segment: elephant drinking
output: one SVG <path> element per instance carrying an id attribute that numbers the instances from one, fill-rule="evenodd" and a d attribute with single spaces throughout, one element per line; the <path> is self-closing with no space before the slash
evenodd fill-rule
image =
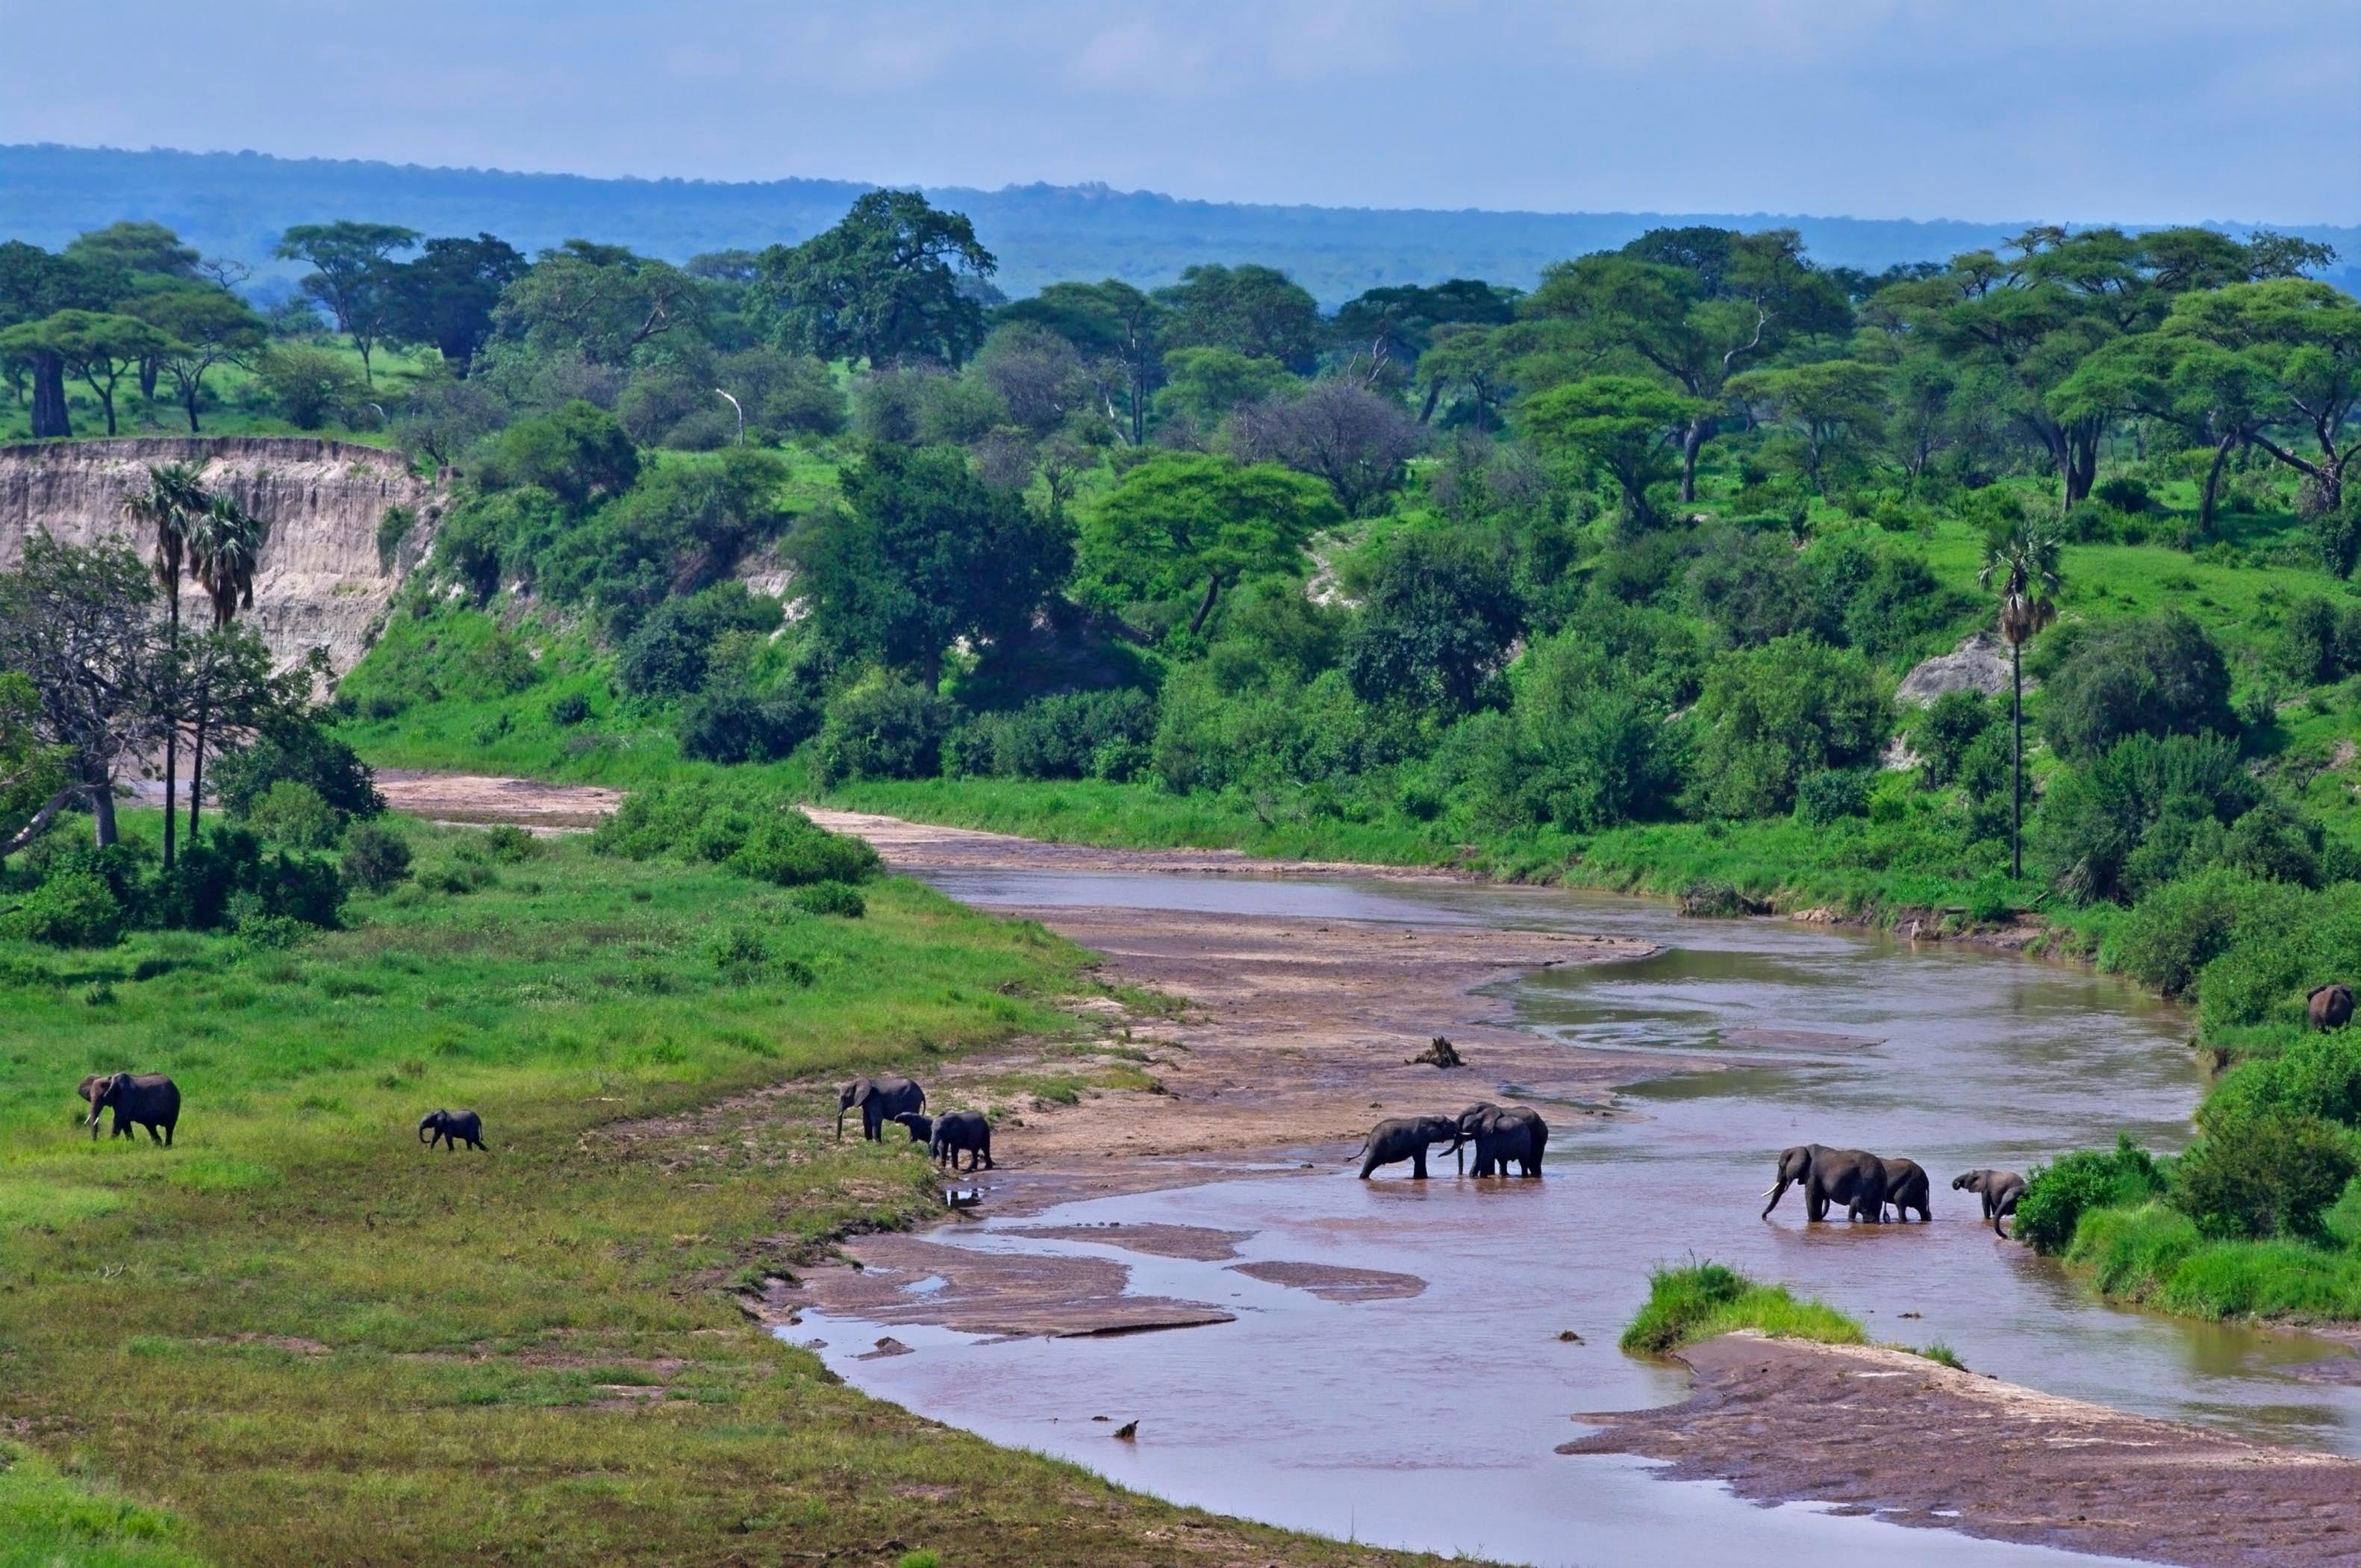
<path id="1" fill-rule="evenodd" d="M 1405 1160 L 1412 1162 L 1412 1179 L 1426 1179 L 1429 1175 L 1426 1165 L 1428 1149 L 1433 1144 L 1449 1141 L 1455 1153 L 1465 1141 L 1454 1118 L 1430 1115 L 1390 1119 L 1379 1122 L 1367 1137 L 1360 1152 L 1364 1156 L 1358 1178 L 1367 1180 L 1378 1167 Z"/>
<path id="2" fill-rule="evenodd" d="M 864 1139 L 880 1142 L 883 1124 L 906 1113 L 923 1112 L 926 1093 L 917 1083 L 904 1077 L 860 1077 L 840 1090 L 836 1135 L 840 1140 L 845 1111 L 858 1107 L 862 1113 Z"/>

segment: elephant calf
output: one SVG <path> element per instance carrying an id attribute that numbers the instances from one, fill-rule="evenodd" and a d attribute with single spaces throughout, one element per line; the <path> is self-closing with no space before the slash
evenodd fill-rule
<path id="1" fill-rule="evenodd" d="M 2025 1179 L 2015 1172 L 1980 1168 L 1958 1176 L 1952 1184 L 1953 1190 L 1973 1191 L 1980 1196 L 1983 1219 L 1990 1223 L 1996 1234 L 2006 1237 L 2000 1223 L 2003 1218 L 2014 1215 L 2026 1185 Z"/>
<path id="2" fill-rule="evenodd" d="M 936 1118 L 928 1148 L 939 1165 L 947 1163 L 954 1172 L 960 1171 L 959 1156 L 962 1151 L 969 1155 L 968 1171 L 996 1168 L 991 1153 L 991 1128 L 983 1113 L 964 1110 Z"/>
<path id="3" fill-rule="evenodd" d="M 167 1075 L 116 1072 L 85 1085 L 90 1107 L 87 1126 L 94 1142 L 101 1111 L 113 1110 L 115 1133 L 128 1136 L 131 1126 L 146 1127 L 152 1142 L 171 1146 L 181 1105 L 180 1091 Z"/>
<path id="4" fill-rule="evenodd" d="M 1455 1153 L 1465 1141 L 1456 1122 L 1448 1116 L 1429 1116 L 1388 1119 L 1378 1124 L 1367 1137 L 1360 1152 L 1364 1156 L 1358 1178 L 1367 1180 L 1377 1168 L 1408 1159 L 1413 1164 L 1412 1179 L 1427 1179 L 1427 1152 L 1432 1144 L 1449 1141 Z"/>
<path id="5" fill-rule="evenodd" d="M 935 1120 L 919 1113 L 906 1112 L 891 1119 L 907 1129 L 909 1140 L 914 1143 L 931 1145 Z"/>
<path id="6" fill-rule="evenodd" d="M 479 1152 L 489 1152 L 481 1140 L 481 1122 L 478 1113 L 471 1110 L 452 1111 L 437 1109 L 423 1117 L 418 1126 L 419 1138 L 431 1149 L 439 1142 L 445 1144 L 447 1150 L 455 1150 L 462 1141 Z"/>

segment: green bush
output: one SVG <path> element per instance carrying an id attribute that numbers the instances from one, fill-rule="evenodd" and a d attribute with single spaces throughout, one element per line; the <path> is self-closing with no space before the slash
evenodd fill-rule
<path id="1" fill-rule="evenodd" d="M 2321 1237 L 2323 1217 L 2357 1170 L 2350 1134 L 2316 1116 L 2273 1113 L 2235 1118 L 2211 1117 L 2207 1134 L 2178 1163 L 2169 1201 L 2207 1236 L 2219 1239 L 2285 1238 L 2310 1241 Z"/>
<path id="2" fill-rule="evenodd" d="M 208 771 L 207 781 L 225 814 L 234 819 L 246 817 L 279 783 L 292 782 L 310 787 L 332 810 L 347 817 L 371 817 L 384 810 L 384 802 L 374 787 L 374 773 L 347 742 L 315 723 L 285 724 L 267 731 L 247 747 L 221 757 Z"/>
<path id="3" fill-rule="evenodd" d="M 2240 1062 L 2213 1087 L 2199 1113 L 2199 1124 L 2210 1130 L 2273 1116 L 2315 1117 L 2349 1127 L 2361 1126 L 2361 1032 L 2348 1030 L 2331 1033 L 2308 1033 L 2287 1044 L 2278 1054 Z"/>
<path id="4" fill-rule="evenodd" d="M 552 723 L 562 728 L 571 728 L 588 720 L 591 711 L 588 697 L 581 693 L 567 693 L 555 699 L 549 707 L 549 717 Z"/>
<path id="5" fill-rule="evenodd" d="M 724 583 L 689 597 L 664 599 L 643 616 L 626 640 L 616 661 L 617 678 L 625 690 L 635 695 L 662 697 L 677 696 L 699 690 L 705 685 L 716 642 L 731 632 L 763 635 L 779 627 L 782 612 L 777 601 L 752 595 L 741 583 Z"/>
<path id="6" fill-rule="evenodd" d="M 866 779 L 906 779 L 936 776 L 941 770 L 940 750 L 950 718 L 950 706 L 941 696 L 912 682 L 874 674 L 846 690 L 829 707 L 813 760 L 815 774 L 823 785 Z"/>
<path id="7" fill-rule="evenodd" d="M 858 883 L 876 873 L 882 862 L 866 841 L 824 831 L 771 790 L 752 782 L 709 776 L 633 789 L 590 836 L 593 851 L 635 860 L 664 858 L 725 863 L 743 874 L 785 886 L 824 882 Z"/>
<path id="8" fill-rule="evenodd" d="M 863 840 L 822 830 L 797 813 L 765 818 L 725 864 L 741 875 L 784 886 L 857 882 L 875 873 L 879 864 L 875 851 Z"/>
<path id="9" fill-rule="evenodd" d="M 1921 710 L 1907 729 L 1909 746 L 1922 760 L 1922 776 L 1929 787 L 1944 787 L 1958 782 L 1968 751 L 1994 725 L 1993 705 L 1979 692 L 1965 690 L 1944 693 Z"/>
<path id="10" fill-rule="evenodd" d="M 1118 690 L 1059 694 L 1038 699 L 1012 712 L 977 714 L 951 729 L 943 743 L 944 772 L 954 774 L 1041 779 L 1104 776 L 1112 757 L 1134 758 L 1154 736 L 1157 714 L 1155 699 L 1145 691 Z"/>
<path id="11" fill-rule="evenodd" d="M 1793 806 L 1802 777 L 1819 771 L 1865 766 L 1877 760 L 1891 722 L 1890 706 L 1878 674 L 1859 654 L 1828 647 L 1808 634 L 1795 634 L 1757 649 L 1727 654 L 1708 669 L 1696 713 L 1707 728 L 1693 779 L 1697 806 L 1714 815 L 1741 817 L 1783 815 Z"/>
<path id="12" fill-rule="evenodd" d="M 819 729 L 820 711 L 808 688 L 795 685 L 761 697 L 734 681 L 694 695 L 683 703 L 674 729 L 683 755 L 692 760 L 730 763 L 768 762 L 787 756 Z"/>
<path id="13" fill-rule="evenodd" d="M 518 864 L 533 858 L 541 851 L 540 842 L 522 827 L 502 823 L 488 829 L 483 836 L 480 847 L 492 861 L 506 864 Z"/>
<path id="14" fill-rule="evenodd" d="M 1686 1344 L 1740 1329 L 1751 1328 L 1775 1337 L 1794 1337 L 1839 1343 L 1861 1343 L 1866 1338 L 1860 1325 L 1816 1299 L 1798 1300 L 1784 1287 L 1759 1285 L 1726 1266 L 1708 1262 L 1680 1267 L 1659 1267 L 1651 1273 L 1649 1298 L 1620 1336 L 1620 1345 L 1630 1354 L 1665 1355 Z"/>
<path id="15" fill-rule="evenodd" d="M 370 893 L 381 893 L 411 876 L 412 853 L 410 845 L 401 835 L 378 824 L 363 822 L 351 827 L 345 835 L 339 872 L 349 886 Z"/>
<path id="16" fill-rule="evenodd" d="M 1797 784 L 1794 814 L 1796 820 L 1807 827 L 1827 827 L 1842 818 L 1867 814 L 1869 776 L 1858 770 L 1825 770 L 1805 775 Z"/>
<path id="17" fill-rule="evenodd" d="M 2225 859 L 2227 828 L 2257 805 L 2261 789 L 2240 765 L 2235 745 L 2220 736 L 2132 734 L 2098 755 L 2058 773 L 2046 794 L 2031 836 L 2041 857 L 2051 867 L 2059 889 L 2078 900 L 2127 900 L 2148 889 Z"/>
<path id="18" fill-rule="evenodd" d="M 2194 989 L 2206 968 L 2233 947 L 2242 923 L 2262 905 L 2281 895 L 2281 890 L 2236 872 L 2215 868 L 2191 878 L 2168 883 L 2147 894 L 2113 929 L 2101 951 L 2101 962 L 2172 997 Z"/>
<path id="19" fill-rule="evenodd" d="M 639 474 L 639 456 L 631 438 L 611 415 L 578 398 L 548 413 L 518 421 L 500 434 L 480 477 L 491 487 L 532 486 L 545 489 L 578 508 L 598 495 L 619 495 L 631 488 Z"/>
<path id="20" fill-rule="evenodd" d="M 2013 1235 L 2047 1255 L 2063 1253 L 2072 1243 L 2081 1216 L 2091 1210 L 2135 1205 L 2160 1194 L 2166 1186 L 2152 1157 L 2131 1143 L 2128 1135 L 2121 1135 L 2114 1151 L 2078 1150 L 2033 1169 L 2015 1217 Z"/>
<path id="21" fill-rule="evenodd" d="M 105 948 L 119 942 L 126 921 L 126 910 L 106 881 L 88 872 L 74 869 L 49 878 L 27 894 L 16 909 L 4 919 L 9 933 L 24 939 L 61 948 Z"/>
<path id="22" fill-rule="evenodd" d="M 335 842 L 342 826 L 341 817 L 312 785 L 291 778 L 280 778 L 246 812 L 246 826 L 264 839 L 298 850 L 324 850 Z"/>
<path id="23" fill-rule="evenodd" d="M 2228 703 L 2230 678 L 2222 653 L 2201 626 L 2177 610 L 2103 626 L 2078 641 L 2048 682 L 2041 708 L 2041 731 L 2059 755 L 2070 762 L 2083 762 L 2101 755 L 2126 737 L 2235 733 L 2238 726 Z"/>
<path id="24" fill-rule="evenodd" d="M 858 890 L 841 882 L 823 881 L 800 887 L 794 895 L 794 904 L 806 913 L 817 916 L 861 918 L 865 916 L 865 901 Z"/>

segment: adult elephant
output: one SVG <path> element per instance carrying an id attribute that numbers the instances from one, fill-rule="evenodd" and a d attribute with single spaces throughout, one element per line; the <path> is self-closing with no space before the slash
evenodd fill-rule
<path id="1" fill-rule="evenodd" d="M 1850 1214 L 1864 1210 L 1872 1222 L 1880 1219 L 1884 1200 L 1883 1166 L 1877 1157 L 1861 1150 L 1834 1148 L 1817 1144 L 1788 1147 L 1779 1156 L 1776 1184 L 1764 1194 L 1768 1201 L 1760 1217 L 1767 1218 L 1791 1185 L 1803 1185 L 1808 1223 L 1824 1221 L 1832 1203 L 1845 1204 Z"/>
<path id="2" fill-rule="evenodd" d="M 2019 1173 L 1988 1168 L 1980 1168 L 1959 1175 L 1952 1184 L 1953 1190 L 1973 1191 L 1979 1195 L 1983 1219 L 1990 1223 L 1996 1235 L 2007 1236 L 2001 1225 L 2001 1219 L 2014 1215 L 2027 1184 Z"/>
<path id="3" fill-rule="evenodd" d="M 928 1149 L 939 1165 L 947 1163 L 954 1173 L 960 1171 L 959 1157 L 962 1152 L 969 1156 L 968 1170 L 995 1168 L 991 1152 L 991 1130 L 986 1117 L 979 1112 L 960 1111 L 935 1119 Z"/>
<path id="4" fill-rule="evenodd" d="M 905 1113 L 924 1111 L 925 1092 L 917 1082 L 903 1077 L 863 1077 L 855 1080 L 841 1090 L 835 1134 L 840 1141 L 845 1112 L 858 1106 L 862 1114 L 864 1138 L 869 1141 L 880 1141 L 884 1124 Z"/>
<path id="5" fill-rule="evenodd" d="M 2323 1031 L 2345 1028 L 2354 1016 L 2355 1004 L 2352 988 L 2343 983 L 2332 983 L 2316 989 L 2307 996 L 2307 1014 L 2310 1025 L 2315 1030 Z"/>
<path id="6" fill-rule="evenodd" d="M 1464 1141 L 1454 1118 L 1431 1115 L 1389 1119 L 1377 1124 L 1364 1142 L 1359 1179 L 1367 1179 L 1378 1167 L 1410 1159 L 1413 1166 L 1412 1179 L 1427 1179 L 1427 1153 L 1433 1144 L 1449 1141 L 1455 1153 Z"/>
<path id="7" fill-rule="evenodd" d="M 1905 1158 L 1879 1160 L 1883 1174 L 1883 1194 L 1880 1207 L 1890 1205 L 1894 1210 L 1897 1222 L 1907 1221 L 1910 1210 L 1916 1210 L 1922 1222 L 1930 1222 L 1930 1183 L 1927 1173 L 1916 1162 Z M 1849 1217 L 1860 1217 L 1849 1212 Z"/>
<path id="8" fill-rule="evenodd" d="M 1484 1102 L 1462 1112 L 1455 1123 L 1459 1137 L 1475 1145 L 1477 1155 L 1473 1174 L 1478 1177 L 1510 1174 L 1512 1165 L 1527 1177 L 1539 1178 L 1549 1131 L 1545 1122 L 1536 1112 L 1525 1107 L 1500 1108 Z"/>
<path id="9" fill-rule="evenodd" d="M 97 1091 L 113 1074 L 90 1074 L 81 1080 L 76 1091 L 84 1108 L 74 1116 L 74 1124 L 80 1126 L 95 1116 Z M 131 1128 L 118 1111 L 114 1117 L 110 1131 L 110 1138 L 132 1135 Z M 95 1141 L 95 1130 L 92 1137 Z"/>
<path id="10" fill-rule="evenodd" d="M 114 1110 L 115 1129 L 129 1136 L 126 1126 L 145 1127 L 153 1142 L 171 1146 L 181 1105 L 181 1096 L 176 1085 L 167 1075 L 118 1072 L 106 1077 L 92 1089 L 90 1113 L 87 1124 L 93 1142 L 96 1140 L 101 1111 Z"/>

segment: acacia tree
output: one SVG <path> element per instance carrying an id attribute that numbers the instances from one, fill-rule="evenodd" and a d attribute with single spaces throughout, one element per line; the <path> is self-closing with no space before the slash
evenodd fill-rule
<path id="1" fill-rule="evenodd" d="M 879 368 L 909 359 L 933 359 L 956 367 L 972 356 L 984 336 L 983 307 L 961 283 L 987 280 L 997 269 L 996 258 L 979 242 L 966 215 L 936 210 L 917 192 L 880 190 L 860 196 L 840 224 L 797 247 L 774 246 L 762 254 L 757 296 L 776 313 L 781 342 L 827 359 L 855 358 Z"/>
<path id="2" fill-rule="evenodd" d="M 475 353 L 493 330 L 493 314 L 503 291 L 526 274 L 529 264 L 522 252 L 487 232 L 473 237 L 441 237 L 425 240 L 420 258 L 391 268 L 389 278 L 390 302 L 388 325 L 393 336 L 411 342 L 434 344 L 456 378 L 466 378 Z"/>
<path id="3" fill-rule="evenodd" d="M 215 365 L 238 361 L 258 352 L 268 343 L 268 326 L 245 302 L 225 290 L 207 287 L 187 287 L 170 290 L 133 301 L 130 310 L 174 340 L 159 357 L 159 368 L 171 378 L 192 433 L 201 433 L 199 409 L 204 380 Z"/>
<path id="4" fill-rule="evenodd" d="M 315 269 L 299 281 L 303 293 L 327 309 L 338 328 L 349 335 L 363 360 L 365 379 L 373 387 L 372 348 L 383 334 L 390 305 L 391 257 L 414 246 L 420 236 L 416 231 L 395 225 L 340 221 L 329 224 L 296 225 L 285 231 L 275 254 L 281 258 L 306 261 Z"/>
<path id="5" fill-rule="evenodd" d="M 2056 618 L 2054 597 L 2060 586 L 2060 544 L 2049 524 L 2019 517 L 1997 523 L 1986 538 L 1978 584 L 1998 593 L 1998 628 L 2012 654 L 2012 878 L 2022 879 L 2023 719 L 2021 661 L 2023 645 Z"/>
<path id="6" fill-rule="evenodd" d="M 1002 323 L 1029 323 L 1052 331 L 1071 344 L 1097 375 L 1101 400 L 1110 420 L 1126 428 L 1131 445 L 1144 444 L 1150 396 L 1162 382 L 1163 360 L 1159 340 L 1167 308 L 1152 296 L 1129 284 L 1112 279 L 1094 284 L 1062 282 L 1050 284 L 1031 299 L 1016 302 L 997 313 Z M 1118 387 L 1123 397 L 1119 407 L 1115 396 Z"/>
<path id="7" fill-rule="evenodd" d="M 1886 401 L 1886 374 L 1882 367 L 1852 359 L 1834 359 L 1750 372 L 1731 379 L 1728 390 L 1741 400 L 1763 404 L 1793 433 L 1797 466 L 1823 499 L 1829 498 L 1830 466 L 1882 438 Z"/>
<path id="8" fill-rule="evenodd" d="M 1673 469 L 1666 439 L 1672 433 L 1691 429 L 1702 412 L 1701 400 L 1679 395 L 1655 382 L 1633 377 L 1598 375 L 1532 395 L 1524 404 L 1523 423 L 1538 445 L 1581 464 L 1588 473 L 1604 473 L 1619 486 L 1625 527 L 1637 530 L 1655 521 L 1646 492 L 1649 485 Z"/>
<path id="9" fill-rule="evenodd" d="M 492 314 L 492 327 L 544 353 L 570 352 L 595 365 L 625 365 L 641 346 L 678 331 L 700 335 L 707 324 L 704 293 L 693 279 L 665 262 L 638 256 L 626 247 L 571 239 L 555 250 L 544 251 L 537 261 L 501 291 Z M 478 258 L 488 269 L 498 262 Z"/>
<path id="10" fill-rule="evenodd" d="M 137 317 L 115 313 L 67 309 L 37 322 L 25 323 L 0 334 L 0 355 L 34 360 L 53 359 L 69 374 L 81 378 L 101 401 L 108 435 L 118 433 L 114 393 L 123 375 L 136 372 L 145 359 L 158 358 L 185 345 Z"/>
<path id="11" fill-rule="evenodd" d="M 1196 598 L 1188 625 L 1191 634 L 1201 632 L 1223 593 L 1252 576 L 1292 571 L 1301 565 L 1303 546 L 1313 533 L 1345 521 L 1344 512 L 1322 482 L 1271 464 L 1243 466 L 1224 456 L 1162 452 L 1128 471 L 1084 524 L 1083 556 L 1093 595 L 1111 609 L 1139 600 L 1164 602 Z"/>
<path id="12" fill-rule="evenodd" d="M 1225 348 L 1245 356 L 1272 359 L 1299 375 L 1312 369 L 1323 329 L 1313 297 L 1276 269 L 1248 263 L 1234 268 L 1218 265 L 1194 265 L 1184 270 L 1180 282 L 1157 292 L 1168 311 L 1163 339 L 1167 349 L 1192 347 Z"/>

